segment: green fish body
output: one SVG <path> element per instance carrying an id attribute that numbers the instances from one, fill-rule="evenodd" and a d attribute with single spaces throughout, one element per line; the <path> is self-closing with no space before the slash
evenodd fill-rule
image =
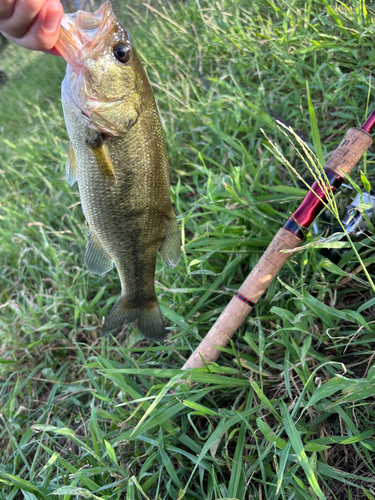
<path id="1" fill-rule="evenodd" d="M 158 112 L 149 81 L 127 32 L 114 16 L 108 1 L 93 14 L 80 11 L 72 16 L 65 15 L 57 48 L 68 62 L 67 73 L 62 86 L 62 100 L 65 120 L 71 143 L 67 164 L 67 180 L 72 185 L 77 179 L 83 211 L 89 227 L 88 240 L 84 262 L 91 273 L 104 274 L 115 264 L 121 281 L 122 294 L 113 307 L 102 328 L 103 335 L 123 326 L 127 322 L 136 321 L 137 327 L 145 337 L 158 341 L 164 340 L 165 330 L 154 287 L 154 279 L 157 251 L 168 266 L 174 267 L 180 259 L 180 242 L 177 224 L 169 193 L 169 165 Z"/>

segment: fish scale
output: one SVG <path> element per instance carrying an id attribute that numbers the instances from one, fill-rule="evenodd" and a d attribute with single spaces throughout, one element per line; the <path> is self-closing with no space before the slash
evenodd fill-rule
<path id="1" fill-rule="evenodd" d="M 68 63 L 67 73 L 62 86 L 62 100 L 65 120 L 71 143 L 67 164 L 67 180 L 71 185 L 77 179 L 84 214 L 89 227 L 85 261 L 90 273 L 103 274 L 115 264 L 120 278 L 122 292 L 101 329 L 103 335 L 135 320 L 138 328 L 147 338 L 160 341 L 165 337 L 165 330 L 154 287 L 154 279 L 157 251 L 169 267 L 177 266 L 180 256 L 180 240 L 169 192 L 169 165 L 158 112 L 149 81 L 127 32 L 114 16 L 110 5 L 107 1 L 95 14 L 84 13 L 74 16 L 64 16 L 59 40 L 56 47 Z M 86 26 L 90 26 L 90 36 L 85 35 Z M 93 37 L 93 24 L 97 31 Z"/>

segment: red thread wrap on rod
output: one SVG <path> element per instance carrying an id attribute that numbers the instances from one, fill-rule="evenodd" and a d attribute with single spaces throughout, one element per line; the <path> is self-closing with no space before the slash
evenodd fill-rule
<path id="1" fill-rule="evenodd" d="M 373 128 L 375 125 L 375 110 L 373 110 L 365 122 L 360 128 L 365 131 L 369 133 L 370 133 Z"/>
<path id="2" fill-rule="evenodd" d="M 303 236 L 303 230 L 308 229 L 323 208 L 327 198 L 327 193 L 330 189 L 334 194 L 343 182 L 343 181 L 339 176 L 329 171 L 325 171 L 328 183 L 324 183 L 324 190 L 322 184 L 323 183 L 314 182 L 306 196 L 297 210 L 292 215 L 284 226 L 284 228 L 292 233 L 301 237 Z"/>

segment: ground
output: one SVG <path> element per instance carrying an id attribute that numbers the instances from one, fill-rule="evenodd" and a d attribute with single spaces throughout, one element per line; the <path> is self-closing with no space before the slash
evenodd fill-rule
<path id="1" fill-rule="evenodd" d="M 111 499 L 310 499 L 361 500 L 375 498 L 374 433 L 374 268 L 372 227 L 352 245 L 329 237 L 354 193 L 374 183 L 374 153 L 371 147 L 333 203 L 318 219 L 318 233 L 308 232 L 302 251 L 295 253 L 218 360 L 218 365 L 183 374 L 179 369 L 205 335 L 280 228 L 302 200 L 306 191 L 298 180 L 317 175 L 318 159 L 323 165 L 350 126 L 359 126 L 372 109 L 373 28 L 375 13 L 362 2 L 290 1 L 191 1 L 117 4 L 118 12 L 130 32 L 151 81 L 159 107 L 171 168 L 171 194 L 181 231 L 183 258 L 173 271 L 157 260 L 156 289 L 169 334 L 163 346 L 145 341 L 135 329 L 125 329 L 115 337 L 100 338 L 100 328 L 120 291 L 116 270 L 100 278 L 87 273 L 83 261 L 87 230 L 76 187 L 66 184 L 64 168 L 68 146 L 59 97 L 65 62 L 7 44 L 0 63 L 7 79 L 1 83 L 0 114 L 0 224 L 0 342 L 0 499 L 88 498 Z M 323 253 L 324 248 L 348 247 L 349 252 L 334 265 Z M 312 164 L 307 158 L 300 138 L 317 154 Z"/>

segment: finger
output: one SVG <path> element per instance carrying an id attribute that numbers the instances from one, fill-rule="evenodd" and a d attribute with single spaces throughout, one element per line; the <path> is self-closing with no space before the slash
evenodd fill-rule
<path id="1" fill-rule="evenodd" d="M 42 8 L 34 21 L 23 37 L 19 38 L 13 37 L 8 37 L 23 47 L 33 50 L 47 51 L 52 50 L 59 36 L 59 29 L 63 13 L 63 8 L 60 2 L 53 0 L 49 0 Z"/>
<path id="2" fill-rule="evenodd" d="M 61 22 L 63 14 L 63 8 L 61 3 L 55 0 L 51 0 L 43 7 L 37 18 L 25 35 L 22 39 L 23 46 L 35 50 L 47 51 L 53 49 L 59 36 Z"/>
<path id="3" fill-rule="evenodd" d="M 36 18 L 46 2 L 46 0 L 17 0 L 14 6 L 14 9 L 10 17 L 7 18 L 0 21 L 0 30 L 4 32 L 11 37 L 16 38 L 22 38 L 30 26 Z"/>
<path id="4" fill-rule="evenodd" d="M 1 0 L 0 5 L 0 20 L 6 19 L 10 17 L 13 13 L 15 5 L 15 0 Z"/>

